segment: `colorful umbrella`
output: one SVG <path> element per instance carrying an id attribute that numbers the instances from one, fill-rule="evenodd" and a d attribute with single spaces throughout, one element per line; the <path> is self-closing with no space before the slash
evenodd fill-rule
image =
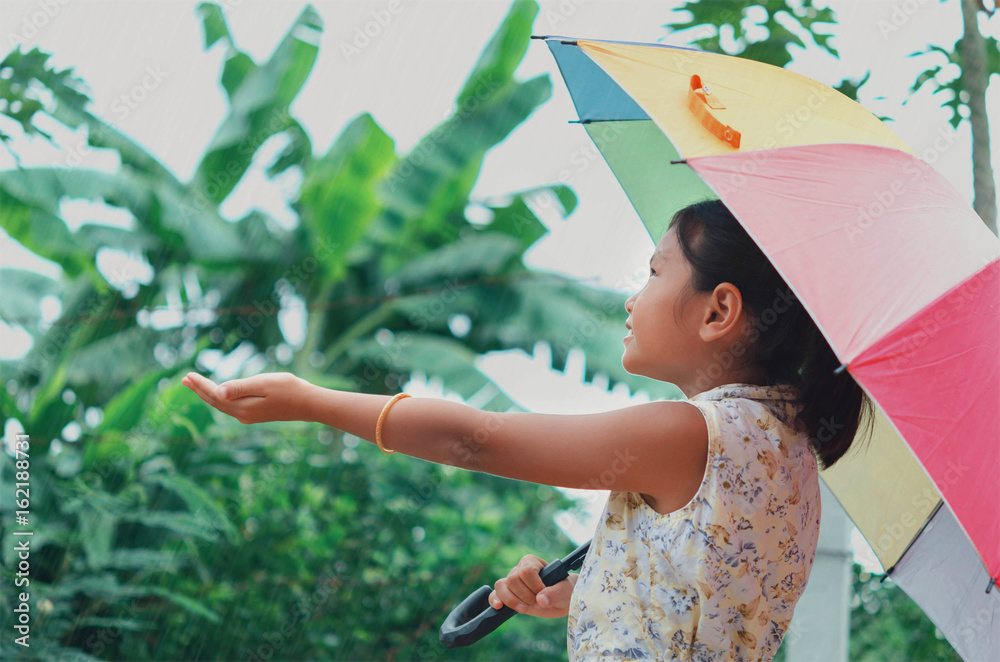
<path id="1" fill-rule="evenodd" d="M 777 67 L 735 57 L 670 46 L 544 36 L 568 87 L 582 124 L 607 161 L 654 241 L 661 236 L 676 209 L 700 199 L 720 197 L 764 252 L 814 320 L 846 369 L 873 400 L 878 410 L 876 433 L 865 453 L 853 450 L 822 476 L 893 578 L 921 607 L 965 659 L 995 659 L 1000 644 L 1000 502 L 1000 243 L 956 190 L 865 108 L 828 86 Z"/>

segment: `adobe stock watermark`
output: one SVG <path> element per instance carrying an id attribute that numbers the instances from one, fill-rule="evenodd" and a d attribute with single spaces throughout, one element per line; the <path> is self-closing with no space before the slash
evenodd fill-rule
<path id="1" fill-rule="evenodd" d="M 266 662 L 272 659 L 299 628 L 314 616 L 315 612 L 321 612 L 333 593 L 333 588 L 337 587 L 340 582 L 333 573 L 328 570 L 317 578 L 317 585 L 314 591 L 306 598 L 300 598 L 279 629 L 267 631 L 261 635 L 263 642 L 254 648 L 246 648 L 247 662 Z"/>
<path id="2" fill-rule="evenodd" d="M 39 0 L 33 9 L 23 16 L 17 32 L 9 31 L 7 35 L 8 45 L 11 51 L 23 45 L 30 43 L 55 18 L 71 0 Z"/>
<path id="3" fill-rule="evenodd" d="M 449 311 L 448 304 L 453 303 L 467 286 L 464 282 L 451 277 L 444 280 L 442 288 L 432 300 L 411 313 L 408 318 L 409 323 L 416 328 L 416 332 L 421 333 L 428 329 L 430 324 L 440 321 L 445 314 Z"/>
<path id="4" fill-rule="evenodd" d="M 577 9 L 588 0 L 561 0 L 555 8 L 548 7 L 544 12 L 544 17 L 550 29 L 556 27 L 565 22 L 576 13 Z"/>
<path id="5" fill-rule="evenodd" d="M 253 156 L 261 145 L 270 138 L 294 127 L 295 122 L 286 106 L 272 110 L 267 122 L 259 125 L 257 129 L 244 137 L 236 146 L 238 157 L 231 158 L 223 167 L 216 168 L 200 187 L 195 183 L 187 187 L 188 198 L 180 201 L 178 206 L 186 222 L 197 221 L 202 213 L 213 213 L 218 204 L 214 201 L 222 196 L 224 191 L 231 191 L 249 168 Z"/>
<path id="6" fill-rule="evenodd" d="M 156 559 L 143 567 L 146 573 L 164 572 L 177 572 L 189 557 L 190 547 L 208 544 L 216 533 L 224 531 L 225 527 L 220 523 L 218 514 L 207 516 L 200 509 L 193 513 L 200 534 L 189 538 L 189 548 L 178 548 L 159 550 Z M 76 497 L 85 504 L 93 498 L 89 495 L 99 492 L 103 493 L 100 481 L 120 472 L 126 472 L 131 455 L 127 452 L 116 449 L 79 476 L 74 485 Z M 110 623 L 88 636 L 85 642 L 86 649 L 93 655 L 101 655 L 123 636 L 124 630 L 115 623 Z M 115 617 L 142 620 L 149 605 L 151 593 L 134 596 L 130 601 L 112 605 Z M 140 505 L 141 499 L 136 496 L 129 505 L 135 507 Z M 154 411 L 151 417 L 162 421 L 164 416 Z M 130 444 L 134 436 L 128 438 Z"/>
<path id="7" fill-rule="evenodd" d="M 809 125 L 816 114 L 831 100 L 839 95 L 838 91 L 829 86 L 821 85 L 812 88 L 805 100 L 793 110 L 788 111 L 776 120 L 769 135 L 760 147 L 743 153 L 743 159 L 738 172 L 730 174 L 727 180 L 718 181 L 716 193 L 722 198 L 745 187 L 750 181 L 774 154 L 773 149 L 778 146 L 780 136 L 783 143 L 788 144 L 797 132 Z"/>
<path id="8" fill-rule="evenodd" d="M 118 97 L 110 104 L 110 108 L 119 121 L 123 121 L 148 98 L 149 94 L 158 88 L 163 81 L 169 76 L 169 72 L 163 70 L 160 64 L 147 65 L 144 70 L 144 75 L 140 81 Z"/>
<path id="9" fill-rule="evenodd" d="M 994 600 L 992 605 L 988 605 L 978 610 L 974 613 L 966 614 L 962 619 L 956 631 L 957 635 L 969 644 L 973 644 L 982 638 L 984 630 L 990 626 L 994 626 L 1000 616 L 1000 606 L 997 606 L 997 600 Z M 998 590 L 995 586 L 993 591 Z"/>
<path id="10" fill-rule="evenodd" d="M 75 144 L 64 149 L 61 160 L 53 165 L 56 169 L 70 169 L 80 167 L 83 163 L 83 158 L 93 153 L 91 146 L 93 139 L 101 139 L 112 130 L 111 125 L 96 117 L 98 124 L 87 123 L 87 137 L 81 137 Z"/>
<path id="11" fill-rule="evenodd" d="M 351 379 L 352 389 L 359 392 L 372 383 L 384 373 L 390 373 L 398 365 L 400 357 L 404 355 L 406 350 L 412 343 L 412 334 L 408 332 L 400 332 L 394 333 L 385 329 L 391 336 L 391 340 L 383 344 L 376 340 L 381 350 L 374 356 L 364 356 L 361 361 L 363 368 L 360 374 L 352 375 Z"/>
<path id="12" fill-rule="evenodd" d="M 483 471 L 478 454 L 488 443 L 491 435 L 500 430 L 504 423 L 504 415 L 493 412 L 485 412 L 485 420 L 471 435 L 463 436 L 454 452 L 459 461 L 458 467 L 473 471 Z M 613 489 L 619 477 L 625 473 L 640 458 L 631 454 L 629 448 L 615 450 L 615 458 L 601 473 L 576 488 L 578 489 L 601 490 Z"/>
<path id="13" fill-rule="evenodd" d="M 635 462 L 639 461 L 639 457 L 632 455 L 628 448 L 615 450 L 615 458 L 608 467 L 595 477 L 578 487 L 579 489 L 600 490 L 612 490 L 616 484 L 619 477 L 625 473 Z"/>
<path id="14" fill-rule="evenodd" d="M 488 441 L 491 434 L 497 432 L 503 425 L 503 416 L 494 412 L 484 412 L 486 420 L 473 431 L 471 435 L 463 436 L 454 450 L 454 455 L 460 462 L 454 466 L 473 471 L 483 471 L 478 453 Z"/>
<path id="15" fill-rule="evenodd" d="M 459 107 L 443 122 L 419 142 L 415 148 L 403 158 L 401 165 L 394 169 L 393 173 L 386 181 L 389 192 L 394 192 L 397 187 L 411 177 L 419 166 L 424 164 L 431 155 L 432 146 L 440 145 L 444 140 L 458 128 L 460 122 L 474 112 L 500 88 L 501 84 L 493 73 L 479 78 L 473 95 L 462 102 Z"/>
<path id="16" fill-rule="evenodd" d="M 572 151 L 569 157 L 570 164 L 573 168 L 563 168 L 556 174 L 556 181 L 565 184 L 571 184 L 577 176 L 586 170 L 595 162 L 603 159 L 599 145 L 606 149 L 628 132 L 628 122 L 616 121 L 593 121 L 588 123 L 588 133 L 590 140 L 587 144 Z M 550 25 L 554 26 L 568 19 L 586 0 L 563 0 L 555 10 L 547 10 L 545 15 Z M 664 51 L 670 56 L 671 64 L 682 71 L 696 60 L 695 51 L 685 48 L 672 48 Z M 713 36 L 713 29 L 701 26 L 695 31 L 690 40 L 692 41 Z"/>
<path id="17" fill-rule="evenodd" d="M 382 8 L 369 10 L 370 19 L 360 26 L 356 26 L 351 41 L 341 41 L 340 50 L 346 62 L 350 62 L 354 58 L 358 56 L 385 32 L 398 16 L 405 10 L 404 0 L 389 0 Z"/>
<path id="18" fill-rule="evenodd" d="M 488 444 L 490 437 L 502 428 L 504 413 L 484 410 L 480 412 L 485 419 L 470 433 L 455 441 L 449 450 L 449 459 L 434 462 L 438 464 L 470 471 L 482 471 L 478 454 Z M 398 523 L 409 525 L 404 516 L 406 510 L 412 513 L 418 512 L 426 505 L 430 503 L 438 492 L 446 477 L 440 479 L 431 473 L 422 480 L 419 486 L 411 486 L 406 501 L 405 509 L 390 509 L 390 513 Z"/>
<path id="19" fill-rule="evenodd" d="M 85 649 L 90 655 L 100 656 L 107 652 L 115 641 L 123 637 L 125 630 L 119 623 L 127 619 L 131 619 L 135 622 L 141 622 L 144 617 L 155 616 L 162 614 L 162 607 L 157 600 L 149 600 L 156 594 L 150 593 L 132 598 L 128 601 L 109 605 L 116 617 L 115 621 L 102 626 L 86 638 L 84 642 Z M 180 549 L 171 549 L 165 551 L 159 562 L 143 567 L 144 572 L 151 574 L 158 571 L 167 572 L 176 572 L 179 566 L 174 562 L 183 555 Z"/>
<path id="20" fill-rule="evenodd" d="M 890 34 L 897 32 L 908 23 L 911 18 L 921 9 L 921 7 L 927 4 L 928 0 L 903 0 L 893 4 L 887 16 L 881 16 L 876 23 L 884 42 L 888 40 Z"/>
<path id="21" fill-rule="evenodd" d="M 416 330 L 392 332 L 385 328 L 376 333 L 376 341 L 381 349 L 373 356 L 363 356 L 361 360 L 362 369 L 360 373 L 351 376 L 352 388 L 356 391 L 361 391 L 371 384 L 385 372 L 389 372 L 399 364 L 407 349 L 413 342 L 413 334 L 425 332 L 431 325 L 439 322 L 452 313 L 449 304 L 453 303 L 467 286 L 464 282 L 451 278 L 446 278 L 431 299 L 409 314 L 408 321 Z M 328 356 L 323 358 L 327 362 L 333 360 Z"/>
<path id="22" fill-rule="evenodd" d="M 51 329 L 34 344 L 29 352 L 18 364 L 17 371 L 18 379 L 23 379 L 32 373 L 42 375 L 46 366 L 59 358 L 79 325 L 96 324 L 104 320 L 104 308 L 111 299 L 117 297 L 128 281 L 128 274 L 125 267 L 117 266 L 110 269 L 107 278 L 114 289 L 92 292 L 74 309 L 75 317 L 64 316 L 54 322 Z"/>
<path id="23" fill-rule="evenodd" d="M 845 426 L 843 423 L 837 422 L 835 417 L 822 417 L 820 420 L 820 425 L 815 434 L 810 437 L 810 442 L 815 446 L 821 447 L 836 437 Z"/>
<path id="24" fill-rule="evenodd" d="M 608 299 L 599 306 L 588 306 L 583 315 L 583 319 L 566 328 L 558 338 L 549 341 L 552 351 L 564 354 L 568 354 L 570 350 L 584 346 L 585 342 L 593 338 L 606 329 L 609 322 L 616 311 L 625 310 L 624 305 Z M 612 286 L 613 289 L 636 289 L 636 283 L 644 281 L 648 266 L 636 267 L 630 274 L 619 277 Z M 625 329 L 623 322 L 620 330 L 624 337 Z"/>
<path id="25" fill-rule="evenodd" d="M 931 165 L 937 161 L 943 153 L 949 150 L 957 142 L 957 131 L 948 131 L 939 126 L 933 143 L 920 154 L 921 160 L 907 160 L 901 168 L 901 176 L 892 180 L 888 186 L 872 193 L 868 203 L 857 207 L 857 218 L 855 222 L 842 228 L 852 244 L 867 231 L 879 218 L 893 210 L 895 204 L 917 187 L 919 182 L 934 174 Z"/>
<path id="26" fill-rule="evenodd" d="M 257 149 L 269 138 L 290 128 L 295 122 L 287 107 L 273 109 L 267 123 L 242 139 L 236 147 L 239 157 L 230 159 L 223 168 L 217 168 L 205 182 L 203 188 L 194 193 L 195 210 L 200 211 L 216 206 L 214 200 L 220 197 L 224 191 L 230 191 L 245 174 Z M 194 210 L 184 204 L 180 207 L 188 217 Z"/>
<path id="27" fill-rule="evenodd" d="M 557 176 L 558 183 L 570 185 L 577 176 L 585 171 L 594 163 L 604 159 L 597 145 L 602 145 L 606 147 L 612 144 L 624 134 L 626 129 L 626 122 L 602 122 L 593 124 L 590 131 L 597 133 L 597 139 L 592 139 L 587 144 L 572 151 L 569 158 L 570 165 L 574 166 L 573 170 L 566 168 L 561 169 Z"/>
<path id="28" fill-rule="evenodd" d="M 567 354 L 572 348 L 583 347 L 586 341 L 596 336 L 601 330 L 605 328 L 611 316 L 619 307 L 609 300 L 604 303 L 602 308 L 588 308 L 584 319 L 567 330 L 558 339 L 551 343 L 553 351 Z"/>
<path id="29" fill-rule="evenodd" d="M 65 144 L 60 160 L 52 165 L 58 169 L 76 168 L 82 165 L 84 158 L 89 156 L 94 152 L 91 148 L 95 142 L 106 142 L 115 138 L 117 131 L 113 124 L 95 115 L 91 115 L 90 119 L 82 126 L 86 127 L 86 136 L 79 138 L 74 145 Z M 112 101 L 109 107 L 119 121 L 123 121 L 144 102 L 149 98 L 149 94 L 159 87 L 162 82 L 171 75 L 160 64 L 146 66 L 138 83 Z"/>
<path id="30" fill-rule="evenodd" d="M 703 390 L 723 377 L 724 373 L 732 368 L 738 363 L 737 359 L 743 356 L 757 341 L 764 332 L 779 319 L 779 316 L 798 304 L 798 300 L 789 287 L 777 290 L 777 294 L 772 304 L 762 311 L 759 315 L 751 316 L 750 321 L 750 328 L 744 339 L 734 341 L 725 352 L 714 351 L 712 357 L 712 363 L 707 369 L 699 368 L 695 383 L 699 389 Z"/>
<path id="31" fill-rule="evenodd" d="M 110 123 L 94 115 L 85 123 L 87 135 L 78 139 L 74 145 L 66 145 L 59 161 L 52 165 L 60 169 L 80 167 L 84 159 L 93 153 L 92 146 L 95 141 L 105 141 L 113 139 L 118 130 Z M 170 74 L 158 64 L 145 66 L 144 75 L 134 86 L 111 102 L 109 109 L 115 114 L 118 121 L 123 121 L 146 100 L 149 96 Z"/>
<path id="32" fill-rule="evenodd" d="M 277 281 L 270 295 L 266 299 L 253 301 L 251 305 L 252 309 L 248 314 L 238 316 L 235 325 L 235 332 L 240 339 L 246 340 L 270 317 L 274 316 L 280 311 L 283 297 L 301 291 L 300 286 L 311 278 L 318 269 L 321 261 L 333 255 L 339 244 L 328 242 L 321 237 L 315 237 L 316 248 L 312 253 L 302 258 L 299 262 L 285 270 Z"/>
<path id="33" fill-rule="evenodd" d="M 903 370 L 918 353 L 943 329 L 948 327 L 950 322 L 969 305 L 978 306 L 982 304 L 981 293 L 989 288 L 995 291 L 998 286 L 997 280 L 1000 270 L 995 269 L 981 269 L 972 277 L 946 295 L 943 301 L 944 307 L 936 306 L 932 317 L 928 314 L 922 318 L 916 330 L 906 336 L 894 350 L 889 364 L 892 370 L 897 371 Z M 983 268 L 991 261 L 984 260 Z"/>
<path id="34" fill-rule="evenodd" d="M 891 521 L 887 521 L 882 524 L 882 531 L 875 540 L 868 540 L 872 548 L 876 553 L 884 553 L 892 549 L 904 536 L 908 539 L 915 532 L 916 528 L 924 524 L 924 520 L 917 517 L 915 513 L 932 513 L 936 505 L 940 499 L 938 491 L 932 487 L 927 487 L 910 497 L 910 508 L 904 511 Z M 935 483 L 941 491 L 962 481 L 971 468 L 960 460 L 948 459 L 947 468 L 941 475 L 935 477 Z"/>

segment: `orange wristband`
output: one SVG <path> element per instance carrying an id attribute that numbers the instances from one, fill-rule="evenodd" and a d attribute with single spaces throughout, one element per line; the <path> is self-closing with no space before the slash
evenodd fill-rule
<path id="1" fill-rule="evenodd" d="M 376 442 L 379 448 L 384 452 L 388 454 L 396 453 L 398 451 L 392 450 L 387 450 L 383 445 L 381 439 L 381 429 L 389 408 L 399 400 L 408 397 L 413 397 L 409 394 L 405 393 L 398 393 L 389 400 L 385 405 L 378 419 L 376 427 Z"/>

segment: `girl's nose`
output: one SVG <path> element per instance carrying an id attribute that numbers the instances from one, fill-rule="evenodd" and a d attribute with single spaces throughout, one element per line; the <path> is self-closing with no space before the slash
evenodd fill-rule
<path id="1" fill-rule="evenodd" d="M 630 314 L 634 305 L 635 300 L 637 296 L 637 292 L 627 299 L 625 303 L 625 307 L 626 311 Z"/>

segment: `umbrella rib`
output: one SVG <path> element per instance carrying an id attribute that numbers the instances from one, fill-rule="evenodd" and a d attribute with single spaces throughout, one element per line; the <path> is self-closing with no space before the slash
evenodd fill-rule
<path id="1" fill-rule="evenodd" d="M 932 511 L 927 517 L 919 530 L 911 539 L 904 550 L 899 556 L 894 564 L 888 569 L 880 580 L 880 583 L 884 582 L 896 568 L 900 560 L 902 560 L 910 549 L 920 537 L 928 525 L 932 520 L 944 503 L 943 498 L 940 498 Z"/>
<path id="2" fill-rule="evenodd" d="M 568 123 L 590 124 L 596 122 L 632 122 L 643 121 L 641 122 L 649 121 L 649 118 L 592 118 L 588 119 L 569 120 Z"/>

